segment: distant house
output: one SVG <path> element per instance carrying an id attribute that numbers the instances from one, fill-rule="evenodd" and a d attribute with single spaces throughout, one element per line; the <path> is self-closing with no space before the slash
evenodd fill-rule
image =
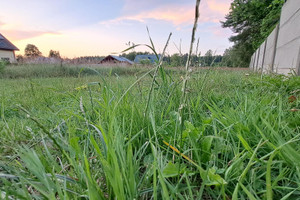
<path id="1" fill-rule="evenodd" d="M 142 63 L 140 62 L 144 60 L 148 61 L 148 60 L 152 63 L 154 63 L 159 60 L 157 59 L 156 55 L 136 55 L 135 59 L 134 60 L 135 63 Z M 160 56 L 159 57 L 160 59 Z"/>
<path id="2" fill-rule="evenodd" d="M 20 50 L 15 46 L 7 39 L 0 33 L 0 60 L 4 60 L 10 62 L 16 62 L 15 55 L 15 51 Z"/>
<path id="3" fill-rule="evenodd" d="M 110 55 L 106 57 L 99 62 L 102 64 L 106 63 L 111 64 L 126 64 L 130 65 L 134 64 L 133 62 L 128 59 L 124 57 L 122 57 L 116 56 Z"/>

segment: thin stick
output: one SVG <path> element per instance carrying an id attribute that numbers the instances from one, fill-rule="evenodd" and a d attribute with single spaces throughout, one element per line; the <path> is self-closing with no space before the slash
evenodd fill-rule
<path id="1" fill-rule="evenodd" d="M 167 47 L 169 43 L 169 41 L 172 35 L 172 33 L 170 33 L 164 48 L 163 51 L 163 52 L 159 60 L 159 62 L 156 67 L 155 70 L 152 81 L 148 95 L 148 98 L 146 106 L 144 113 L 144 117 L 145 116 L 148 109 L 151 97 L 151 95 L 154 85 L 155 80 L 156 82 L 156 78 L 159 68 L 161 67 L 162 63 L 165 53 Z"/>
<path id="2" fill-rule="evenodd" d="M 184 79 L 183 78 L 182 92 L 182 96 L 180 101 L 180 105 L 178 109 L 179 116 L 179 127 L 180 139 L 179 146 L 183 145 L 182 144 L 182 137 L 184 121 L 184 113 L 186 105 L 187 98 L 186 96 L 187 82 L 189 78 L 190 74 L 189 67 L 190 67 L 190 63 L 191 55 L 193 50 L 193 46 L 195 39 L 195 34 L 196 32 L 199 15 L 199 7 L 201 0 L 196 0 L 195 14 L 195 18 L 193 27 L 191 40 L 189 53 L 188 56 L 185 68 L 186 69 L 186 73 Z M 178 167 L 179 173 L 181 166 L 181 160 L 179 160 L 179 169 Z M 176 130 L 174 139 L 175 141 L 177 137 L 176 135 Z M 176 128 L 177 130 L 177 125 Z"/>
<path id="3" fill-rule="evenodd" d="M 189 53 L 185 68 L 186 70 L 186 72 L 185 77 L 183 81 L 182 92 L 181 103 L 179 109 L 180 118 L 179 123 L 180 121 L 180 127 L 182 127 L 183 123 L 183 112 L 186 102 L 186 92 L 187 82 L 189 78 L 190 72 L 189 70 L 190 64 L 191 55 L 193 50 L 193 46 L 195 39 L 195 35 L 197 27 L 198 19 L 200 14 L 199 13 L 199 7 L 201 0 L 197 0 L 196 2 L 195 13 L 195 17 L 191 40 Z"/>

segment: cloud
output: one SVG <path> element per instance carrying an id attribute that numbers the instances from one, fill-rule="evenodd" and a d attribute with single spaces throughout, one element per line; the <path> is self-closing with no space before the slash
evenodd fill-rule
<path id="1" fill-rule="evenodd" d="M 186 6 L 184 7 L 168 6 L 164 6 L 159 8 L 148 11 L 143 11 L 137 14 L 131 15 L 125 15 L 111 20 L 100 22 L 100 24 L 104 24 L 108 25 L 110 24 L 114 25 L 127 22 L 130 21 L 134 21 L 142 23 L 146 23 L 146 21 L 151 19 L 154 20 L 159 20 L 163 21 L 170 22 L 176 26 L 180 25 L 181 24 L 186 23 L 191 19 L 193 14 L 193 10 Z"/>
<path id="2" fill-rule="evenodd" d="M 24 30 L 25 28 L 14 23 L 7 23 L 3 22 L 0 18 L 0 27 L 1 33 L 11 40 L 17 41 L 26 39 L 33 38 L 41 36 L 50 35 L 60 35 L 62 34 L 56 31 L 52 31 L 36 30 Z"/>
<path id="3" fill-rule="evenodd" d="M 33 38 L 46 35 L 60 35 L 60 33 L 59 32 L 47 31 L 31 31 L 19 30 L 15 30 L 9 29 L 11 30 L 2 30 L 1 32 L 5 35 L 10 39 L 15 41 L 22 40 L 26 39 Z"/>
<path id="4" fill-rule="evenodd" d="M 228 29 L 220 28 L 220 26 L 213 26 L 208 29 L 210 33 L 211 32 L 214 36 L 221 38 L 229 38 L 231 34 L 231 31 Z"/>
<path id="5" fill-rule="evenodd" d="M 120 17 L 110 20 L 100 22 L 100 24 L 105 25 L 114 25 L 125 24 L 132 21 L 143 23 L 147 23 L 148 20 L 158 20 L 168 22 L 173 24 L 177 28 L 183 25 L 189 25 L 193 23 L 195 10 L 194 5 L 188 4 L 183 5 L 181 4 L 170 4 L 166 5 L 162 5 L 158 7 L 149 10 L 145 9 L 137 14 L 126 14 Z M 199 18 L 200 23 L 207 22 L 219 23 L 219 21 L 223 19 L 226 13 L 228 12 L 230 4 L 230 0 L 223 0 L 219 1 L 214 0 L 210 1 L 206 1 L 200 5 L 200 20 Z M 127 0 L 127 2 L 131 2 L 133 0 Z"/>
<path id="6" fill-rule="evenodd" d="M 230 6 L 231 1 L 229 0 L 209 0 L 211 1 L 207 1 L 207 4 L 210 10 L 215 11 L 223 15 L 226 15 L 228 13 Z"/>

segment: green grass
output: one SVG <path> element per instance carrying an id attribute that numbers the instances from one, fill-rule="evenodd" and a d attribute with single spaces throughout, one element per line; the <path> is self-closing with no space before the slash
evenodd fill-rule
<path id="1" fill-rule="evenodd" d="M 19 64 L 17 65 L 8 65 L 0 71 L 0 78 L 4 79 L 37 78 L 42 78 L 65 77 L 77 77 L 89 75 L 89 76 L 96 75 L 101 75 L 106 76 L 111 74 L 119 76 L 122 75 L 135 75 L 135 74 L 144 72 L 148 69 L 135 66 L 127 67 L 114 65 L 110 66 L 100 65 L 72 65 L 64 64 L 63 66 L 51 64 Z"/>
<path id="2" fill-rule="evenodd" d="M 264 76 L 243 71 L 199 70 L 193 72 L 188 83 L 186 108 L 183 113 L 185 121 L 182 134 L 180 130 L 178 109 L 180 105 L 182 77 L 176 70 L 160 71 L 153 88 L 147 111 L 145 111 L 152 79 L 150 74 L 138 81 L 145 71 L 123 68 L 124 73 L 113 73 L 109 69 L 104 73 L 78 75 L 78 70 L 72 75 L 50 77 L 45 75 L 22 79 L 0 79 L 0 135 L 0 189 L 2 198 L 37 199 L 263 199 L 297 199 L 300 194 L 300 111 L 291 112 L 291 109 L 300 109 L 299 97 L 300 77 Z M 288 102 L 291 95 L 296 97 L 296 101 Z M 8 67 L 4 70 L 15 70 Z"/>

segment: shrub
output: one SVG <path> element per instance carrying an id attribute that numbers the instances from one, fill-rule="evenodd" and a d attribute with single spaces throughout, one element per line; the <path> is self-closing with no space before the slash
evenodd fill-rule
<path id="1" fill-rule="evenodd" d="M 140 59 L 140 64 L 147 66 L 152 65 L 151 61 L 148 59 L 142 59 L 141 61 Z"/>
<path id="2" fill-rule="evenodd" d="M 2 73 L 3 72 L 5 68 L 8 63 L 8 62 L 4 60 L 0 60 L 0 73 Z"/>

